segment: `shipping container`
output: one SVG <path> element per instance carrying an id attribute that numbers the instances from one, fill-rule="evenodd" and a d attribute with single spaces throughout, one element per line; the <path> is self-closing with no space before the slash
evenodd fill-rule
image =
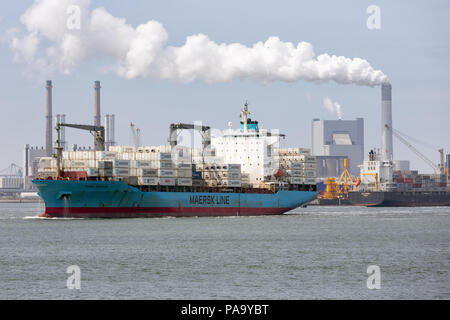
<path id="1" fill-rule="evenodd" d="M 141 185 L 158 185 L 158 181 L 159 181 L 157 177 L 138 177 L 138 184 Z"/>
<path id="2" fill-rule="evenodd" d="M 192 174 L 192 178 L 195 179 L 202 179 L 202 173 L 199 171 L 193 171 Z"/>
<path id="3" fill-rule="evenodd" d="M 176 180 L 175 178 L 161 177 L 159 179 L 159 184 L 163 186 L 174 186 L 176 182 Z"/>
<path id="4" fill-rule="evenodd" d="M 305 178 L 299 177 L 291 177 L 290 179 L 290 183 L 293 184 L 304 184 L 305 182 Z"/>
<path id="5" fill-rule="evenodd" d="M 192 178 L 192 171 L 190 170 L 185 170 L 180 169 L 176 170 L 176 176 L 179 178 Z"/>
<path id="6" fill-rule="evenodd" d="M 178 178 L 176 183 L 177 183 L 178 186 L 192 186 L 192 178 Z"/>
<path id="7" fill-rule="evenodd" d="M 136 175 L 140 176 L 157 177 L 158 175 L 158 171 L 157 169 L 147 168 L 141 168 L 137 169 L 138 174 Z"/>
<path id="8" fill-rule="evenodd" d="M 163 177 L 175 177 L 176 175 L 175 170 L 167 170 L 159 169 L 158 172 L 158 176 Z"/>
<path id="9" fill-rule="evenodd" d="M 129 160 L 115 160 L 114 163 L 114 167 L 119 168 L 129 168 L 129 164 L 130 164 Z"/>
<path id="10" fill-rule="evenodd" d="M 241 181 L 239 180 L 222 180 L 221 183 L 222 181 L 221 185 L 227 187 L 241 187 Z"/>
<path id="11" fill-rule="evenodd" d="M 113 167 L 113 162 L 111 161 L 98 161 L 98 168 L 101 169 L 112 169 Z"/>
<path id="12" fill-rule="evenodd" d="M 117 176 L 122 177 L 126 176 L 130 176 L 130 169 L 128 168 L 115 168 L 113 171 L 114 175 Z"/>
<path id="13" fill-rule="evenodd" d="M 171 153 L 159 153 L 158 156 L 159 154 L 159 159 L 162 160 L 171 160 L 172 158 Z"/>

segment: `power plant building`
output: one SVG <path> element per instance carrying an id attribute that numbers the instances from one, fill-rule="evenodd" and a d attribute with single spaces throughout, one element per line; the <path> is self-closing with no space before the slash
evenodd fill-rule
<path id="1" fill-rule="evenodd" d="M 312 155 L 317 157 L 317 167 L 318 177 L 320 177 L 319 172 L 326 172 L 331 173 L 330 168 L 336 167 L 336 170 L 342 170 L 343 166 L 343 158 L 348 158 L 350 173 L 354 176 L 359 175 L 360 171 L 358 165 L 362 164 L 364 159 L 364 122 L 363 118 L 356 118 L 356 120 L 327 120 L 313 119 L 312 124 Z M 343 172 L 340 171 L 328 176 L 339 176 Z M 336 160 L 339 163 L 336 165 Z"/>

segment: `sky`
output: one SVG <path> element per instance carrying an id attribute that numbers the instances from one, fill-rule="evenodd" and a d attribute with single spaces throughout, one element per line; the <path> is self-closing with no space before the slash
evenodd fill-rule
<path id="1" fill-rule="evenodd" d="M 439 160 L 439 147 L 450 153 L 450 7 L 447 1 L 331 1 L 217 1 L 195 0 L 175 1 L 63 0 L 67 3 L 82 4 L 81 16 L 89 18 L 98 12 L 98 31 L 87 30 L 87 22 L 82 19 L 79 30 L 74 31 L 84 42 L 84 52 L 76 41 L 68 41 L 57 47 L 63 28 L 54 27 L 61 21 L 64 25 L 72 12 L 55 16 L 45 11 L 24 15 L 33 5 L 56 0 L 24 1 L 0 1 L 0 149 L 0 170 L 12 163 L 22 165 L 24 145 L 41 146 L 45 145 L 45 79 L 53 82 L 53 114 L 66 114 L 66 121 L 73 123 L 93 123 L 94 80 L 101 81 L 102 114 L 116 114 L 116 139 L 119 144 L 130 145 L 132 141 L 129 124 L 133 121 L 141 130 L 141 139 L 144 145 L 167 144 L 169 123 L 200 121 L 214 128 L 225 129 L 230 121 L 235 129 L 238 125 L 240 108 L 247 100 L 253 117 L 266 129 L 279 129 L 288 136 L 282 143 L 282 147 L 311 147 L 311 122 L 313 118 L 337 119 L 340 113 L 345 120 L 363 117 L 365 121 L 365 153 L 381 144 L 380 108 L 381 104 L 379 81 L 385 76 L 393 87 L 393 128 L 426 143 L 410 142 L 437 164 Z M 346 70 L 339 68 L 329 76 L 317 69 L 322 81 L 315 81 L 294 72 L 273 72 L 258 64 L 259 53 L 252 49 L 257 42 L 286 50 L 285 43 L 292 42 L 294 50 L 299 42 L 309 43 L 316 59 L 321 54 L 366 60 L 370 69 L 370 76 L 359 78 L 349 69 L 356 80 L 348 81 Z M 399 160 L 410 159 L 412 168 L 431 173 L 431 168 L 394 137 L 394 157 Z M 68 144 L 91 145 L 92 139 L 89 133 L 66 129 Z M 371 15 L 365 10 L 373 4 L 380 9 L 379 29 L 368 29 L 367 22 Z M 34 52 L 30 46 L 14 46 L 13 39 L 23 39 L 28 35 L 30 40 L 39 39 L 39 48 Z M 215 62 L 201 69 L 197 64 L 197 58 Z M 239 72 L 222 72 L 224 64 L 234 70 L 239 65 Z M 248 54 L 245 67 L 238 64 L 243 53 Z M 331 105 L 340 105 L 339 113 L 332 110 Z M 153 42 L 138 42 L 148 36 Z M 33 58 L 24 54 L 32 50 Z M 187 46 L 187 38 L 195 45 Z M 159 60 L 146 59 L 156 56 Z"/>

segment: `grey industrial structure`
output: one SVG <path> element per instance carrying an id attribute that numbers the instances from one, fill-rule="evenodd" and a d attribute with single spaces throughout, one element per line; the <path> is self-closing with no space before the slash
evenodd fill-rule
<path id="1" fill-rule="evenodd" d="M 53 131 L 52 122 L 52 88 L 53 88 L 51 79 L 46 82 L 46 116 L 45 114 L 46 120 L 46 127 L 45 144 L 46 156 L 51 156 L 53 148 L 52 147 L 52 129 Z"/>
<path id="2" fill-rule="evenodd" d="M 394 163 L 394 170 L 397 171 L 409 171 L 410 169 L 410 161 L 408 160 L 395 160 Z"/>
<path id="3" fill-rule="evenodd" d="M 47 150 L 42 147 L 34 147 L 27 144 L 24 149 L 23 166 L 23 188 L 27 190 L 33 189 L 31 181 L 36 175 L 38 170 L 39 158 L 47 156 Z"/>
<path id="4" fill-rule="evenodd" d="M 350 173 L 354 176 L 359 175 L 359 169 L 358 165 L 362 164 L 364 159 L 364 121 L 362 117 L 355 120 L 328 120 L 312 119 L 312 155 L 317 157 L 317 178 L 336 177 L 340 176 L 343 170 L 343 159 L 348 158 L 349 162 L 349 166 Z"/>
<path id="5" fill-rule="evenodd" d="M 381 148 L 382 161 L 393 161 L 393 145 L 392 122 L 392 87 L 390 83 L 383 83 L 381 86 L 381 96 L 382 100 L 381 111 L 381 131 L 382 135 Z"/>
<path id="6" fill-rule="evenodd" d="M 343 173 L 344 169 L 344 160 L 349 158 L 346 156 L 316 156 L 316 175 L 319 180 L 324 180 L 330 177 L 339 178 L 342 173 Z"/>

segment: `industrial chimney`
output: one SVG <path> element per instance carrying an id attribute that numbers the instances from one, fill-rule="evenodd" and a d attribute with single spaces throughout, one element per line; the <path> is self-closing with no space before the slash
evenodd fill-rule
<path id="1" fill-rule="evenodd" d="M 53 152 L 52 137 L 52 129 L 53 131 L 52 124 L 52 81 L 47 79 L 46 84 L 46 133 L 45 140 L 46 156 L 50 157 L 50 155 L 51 157 Z"/>
<path id="2" fill-rule="evenodd" d="M 94 120 L 94 125 L 99 126 L 101 125 L 101 121 L 100 102 L 100 90 L 101 86 L 100 85 L 100 81 L 95 81 L 94 85 L 95 93 Z"/>
<path id="3" fill-rule="evenodd" d="M 382 149 L 382 161 L 393 161 L 393 147 L 392 124 L 392 98 L 391 94 L 392 88 L 390 83 L 387 82 L 382 84 L 381 89 L 381 96 L 382 100 L 381 107 L 382 141 L 381 145 Z"/>

